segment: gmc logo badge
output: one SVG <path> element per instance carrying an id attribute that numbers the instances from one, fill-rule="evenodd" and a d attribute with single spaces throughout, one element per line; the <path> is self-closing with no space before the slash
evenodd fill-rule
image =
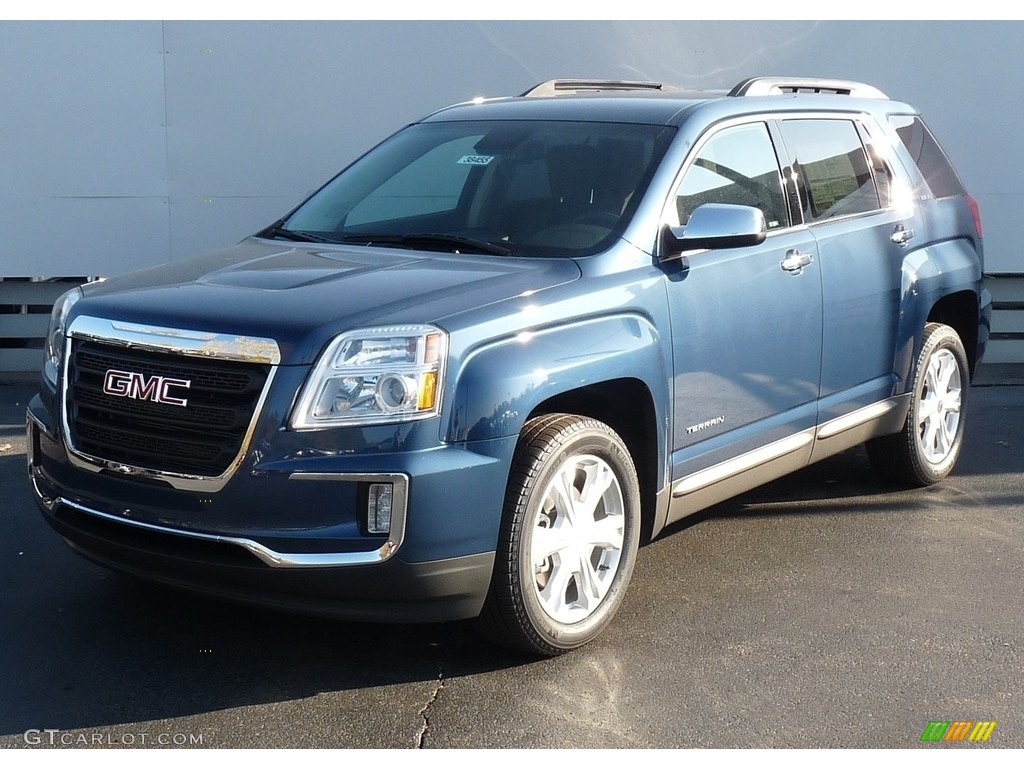
<path id="1" fill-rule="evenodd" d="M 106 371 L 103 384 L 103 392 L 108 395 L 129 398 L 185 407 L 188 399 L 176 397 L 170 394 L 170 388 L 175 387 L 189 389 L 192 381 L 158 376 L 147 377 L 141 373 L 111 369 Z"/>

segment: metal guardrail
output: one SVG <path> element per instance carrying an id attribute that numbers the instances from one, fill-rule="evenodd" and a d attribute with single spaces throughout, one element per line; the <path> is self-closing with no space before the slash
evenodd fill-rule
<path id="1" fill-rule="evenodd" d="M 84 277 L 62 277 L 20 279 L 0 278 L 0 375 L 38 371 L 43 362 L 43 345 L 48 325 L 50 311 L 55 300 L 66 291 L 88 280 Z"/>
<path id="2" fill-rule="evenodd" d="M 985 358 L 985 363 L 1024 363 L 1024 273 L 1003 273 L 986 276 L 986 285 L 993 298 L 993 315 L 990 339 Z"/>

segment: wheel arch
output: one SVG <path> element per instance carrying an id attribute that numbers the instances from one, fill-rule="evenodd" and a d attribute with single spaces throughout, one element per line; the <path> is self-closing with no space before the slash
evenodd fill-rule
<path id="1" fill-rule="evenodd" d="M 970 367 L 962 338 L 952 326 L 939 322 L 930 322 L 924 327 L 922 344 L 911 385 L 912 397 L 904 424 L 899 432 L 874 438 L 867 445 L 867 452 L 873 465 L 883 478 L 906 487 L 921 487 L 941 481 L 953 470 L 963 446 L 964 423 L 963 412 L 969 398 L 970 388 L 968 382 Z M 939 370 L 944 363 L 937 358 L 941 354 L 955 360 L 957 379 L 954 383 L 951 375 L 940 375 Z"/>
<path id="2" fill-rule="evenodd" d="M 661 486 L 660 457 L 655 405 L 649 389 L 643 381 L 632 377 L 601 382 L 582 388 L 563 392 L 537 404 L 528 418 L 555 413 L 565 413 L 593 418 L 606 424 L 616 432 L 626 445 L 633 460 L 640 486 L 641 508 L 641 538 L 646 541 L 652 538 L 657 520 L 657 495 Z"/>
<path id="3" fill-rule="evenodd" d="M 495 341 L 468 354 L 459 369 L 445 437 L 448 442 L 486 440 L 518 435 L 529 418 L 550 413 L 568 413 L 594 418 L 607 424 L 619 434 L 629 449 L 640 478 L 644 536 L 651 536 L 657 524 L 657 496 L 667 479 L 668 406 L 672 367 L 664 352 L 666 344 L 653 324 L 640 314 L 623 314 L 588 319 Z"/>
<path id="4" fill-rule="evenodd" d="M 942 323 L 954 328 L 963 342 L 972 375 L 979 359 L 979 336 L 981 321 L 979 298 L 982 287 L 981 266 L 976 252 L 967 240 L 957 239 L 932 244 L 911 253 L 903 261 L 894 371 L 902 384 L 902 391 L 907 391 L 914 373 L 914 364 L 922 348 L 925 325 L 930 322 Z"/>
<path id="5" fill-rule="evenodd" d="M 970 372 L 973 377 L 977 363 L 979 308 L 978 295 L 972 291 L 967 290 L 943 296 L 937 300 L 928 313 L 927 322 L 941 323 L 953 328 L 960 337 L 967 355 Z"/>

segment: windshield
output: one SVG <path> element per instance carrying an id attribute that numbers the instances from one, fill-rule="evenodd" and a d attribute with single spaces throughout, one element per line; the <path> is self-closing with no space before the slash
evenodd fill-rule
<path id="1" fill-rule="evenodd" d="M 423 122 L 399 132 L 341 173 L 264 236 L 301 240 L 357 243 L 466 252 L 543 256 L 580 256 L 601 250 L 623 231 L 671 137 L 671 127 L 629 124 L 537 121 Z"/>

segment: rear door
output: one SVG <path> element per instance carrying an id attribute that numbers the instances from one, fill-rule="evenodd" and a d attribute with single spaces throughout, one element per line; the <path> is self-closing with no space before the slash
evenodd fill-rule
<path id="1" fill-rule="evenodd" d="M 823 424 L 892 396 L 899 389 L 894 367 L 901 296 L 902 261 L 920 225 L 912 206 L 896 206 L 892 171 L 882 150 L 871 145 L 871 137 L 858 115 L 824 116 L 783 119 L 778 125 L 792 162 L 804 220 L 817 243 L 824 309 L 819 423 Z"/>

